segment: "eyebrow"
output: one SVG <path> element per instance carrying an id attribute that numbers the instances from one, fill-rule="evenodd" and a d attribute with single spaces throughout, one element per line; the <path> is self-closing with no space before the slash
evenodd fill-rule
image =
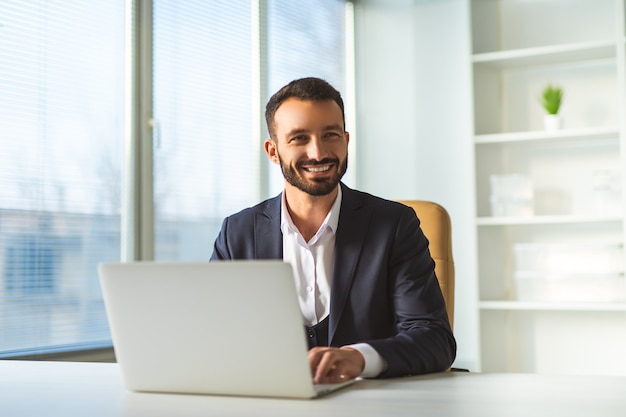
<path id="1" fill-rule="evenodd" d="M 325 131 L 334 130 L 338 130 L 343 131 L 343 129 L 341 125 L 337 124 L 332 124 L 334 125 L 330 125 L 324 126 L 322 130 Z"/>
<path id="2" fill-rule="evenodd" d="M 287 132 L 287 136 L 291 136 L 306 133 L 310 132 L 309 131 L 308 129 L 301 128 L 297 128 Z M 329 125 L 322 127 L 322 131 L 326 131 L 337 130 L 343 131 L 343 128 L 338 124 L 331 124 L 333 125 Z"/>
<path id="3" fill-rule="evenodd" d="M 288 132 L 287 132 L 286 136 L 292 136 L 306 133 L 309 131 L 306 129 L 302 129 L 294 129 Z"/>

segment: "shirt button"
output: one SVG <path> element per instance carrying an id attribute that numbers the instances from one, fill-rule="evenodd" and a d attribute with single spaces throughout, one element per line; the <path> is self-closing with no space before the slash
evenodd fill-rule
<path id="1" fill-rule="evenodd" d="M 313 291 L 313 287 L 311 286 L 307 286 L 306 289 L 308 292 L 312 292 Z"/>

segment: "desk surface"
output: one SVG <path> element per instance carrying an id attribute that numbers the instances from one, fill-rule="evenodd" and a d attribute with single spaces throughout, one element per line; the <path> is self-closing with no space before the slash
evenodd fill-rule
<path id="1" fill-rule="evenodd" d="M 385 380 L 364 380 L 331 395 L 313 400 L 295 400 L 188 395 L 133 393 L 124 388 L 117 364 L 47 362 L 0 361 L 0 417 L 56 416 L 73 417 L 123 416 L 170 417 L 201 416 L 263 416 L 282 417 L 313 416 L 317 417 L 344 416 L 369 416 L 400 417 L 405 416 L 522 417 L 590 417 L 626 417 L 626 377 L 604 376 L 553 376 L 530 374 L 445 373 Z"/>

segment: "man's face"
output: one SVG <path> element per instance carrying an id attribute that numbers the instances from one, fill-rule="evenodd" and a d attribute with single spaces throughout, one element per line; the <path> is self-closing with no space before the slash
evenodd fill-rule
<path id="1" fill-rule="evenodd" d="M 275 138 L 266 141 L 265 148 L 268 155 L 274 162 L 280 164 L 285 180 L 291 185 L 304 192 L 313 196 L 322 196 L 331 193 L 337 186 L 347 169 L 347 147 L 349 139 L 348 133 L 344 131 L 341 109 L 334 101 L 305 101 L 292 98 L 285 101 L 277 110 L 274 117 Z"/>

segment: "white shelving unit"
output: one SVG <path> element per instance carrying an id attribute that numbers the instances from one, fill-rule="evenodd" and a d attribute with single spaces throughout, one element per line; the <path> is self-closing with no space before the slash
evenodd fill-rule
<path id="1" fill-rule="evenodd" d="M 626 374 L 626 289 L 625 266 L 626 214 L 623 195 L 626 188 L 626 63 L 625 0 L 471 0 L 472 56 L 474 111 L 474 140 L 478 250 L 478 271 L 481 367 L 482 371 L 576 374 Z M 560 113 L 564 123 L 560 130 L 548 131 L 543 128 L 543 110 L 539 102 L 542 90 L 549 83 L 561 86 L 565 92 Z M 534 283 L 531 297 L 522 296 L 520 276 L 525 268 L 518 251 L 520 245 L 538 245 L 537 257 L 552 256 L 551 261 L 538 262 L 537 278 L 526 282 Z M 507 197 L 512 203 L 504 211 L 494 206 L 493 176 L 512 176 L 522 177 L 524 186 Z M 608 265 L 601 249 L 584 251 L 591 245 L 619 255 L 617 264 Z M 514 209 L 521 202 L 527 205 L 523 211 Z M 540 248 L 554 248 L 552 255 Z M 569 300 L 568 292 L 577 289 Z"/>

